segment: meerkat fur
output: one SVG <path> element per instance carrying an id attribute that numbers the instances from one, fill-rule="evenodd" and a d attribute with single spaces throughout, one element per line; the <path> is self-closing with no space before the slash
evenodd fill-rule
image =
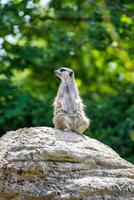
<path id="1" fill-rule="evenodd" d="M 58 92 L 54 101 L 54 113 L 53 122 L 56 128 L 63 130 L 68 130 L 79 133 L 83 133 L 89 126 L 90 125 L 90 121 L 86 116 L 84 110 L 84 105 L 80 97 L 78 89 L 75 82 L 74 73 L 71 69 L 67 68 L 60 68 L 57 70 L 55 70 L 56 75 L 61 79 L 61 83 L 59 87 Z"/>

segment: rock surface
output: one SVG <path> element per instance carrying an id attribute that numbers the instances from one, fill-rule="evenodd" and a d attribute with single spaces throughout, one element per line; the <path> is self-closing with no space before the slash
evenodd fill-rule
<path id="1" fill-rule="evenodd" d="M 133 165 L 119 157 L 119 155 L 107 146 L 94 139 L 85 136 L 70 132 L 64 132 L 55 129 L 44 127 L 39 127 L 35 128 L 25 128 L 9 132 L 2 137 L 0 141 L 0 200 L 59 200 L 63 199 L 68 200 L 118 200 L 134 200 L 134 165 Z"/>

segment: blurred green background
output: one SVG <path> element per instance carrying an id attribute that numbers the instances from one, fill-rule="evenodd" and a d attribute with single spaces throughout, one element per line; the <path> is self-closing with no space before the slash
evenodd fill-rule
<path id="1" fill-rule="evenodd" d="M 87 135 L 97 139 L 110 146 L 120 154 L 124 158 L 134 163 L 134 1 L 132 0 L 68 0 L 40 0 L 42 1 L 34 0 L 1 0 L 0 3 L 0 136 L 7 131 L 17 129 L 21 127 L 40 126 L 53 126 L 52 122 L 53 110 L 52 104 L 58 88 L 60 81 L 54 74 L 54 69 L 63 66 L 72 68 L 75 71 L 77 84 L 81 95 L 86 105 L 86 112 L 88 117 L 91 118 L 91 128 L 84 133 Z"/>

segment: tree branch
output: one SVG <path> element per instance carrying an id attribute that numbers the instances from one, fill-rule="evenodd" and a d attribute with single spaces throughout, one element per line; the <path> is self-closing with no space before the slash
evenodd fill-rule
<path id="1" fill-rule="evenodd" d="M 63 16 L 58 17 L 44 16 L 45 17 L 40 17 L 40 18 L 42 21 L 47 20 L 52 20 L 63 21 L 78 22 L 90 22 L 88 21 L 93 22 L 94 21 L 93 18 L 89 17 L 85 17 L 81 16 L 77 17 Z"/>
<path id="2" fill-rule="evenodd" d="M 130 11 L 120 7 L 116 7 L 118 6 L 114 7 L 111 6 L 107 8 L 112 11 L 118 11 L 125 14 L 126 15 L 130 17 L 134 18 L 134 13 Z"/>

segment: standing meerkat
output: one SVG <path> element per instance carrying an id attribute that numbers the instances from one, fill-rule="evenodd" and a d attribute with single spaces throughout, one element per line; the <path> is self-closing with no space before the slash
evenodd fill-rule
<path id="1" fill-rule="evenodd" d="M 56 128 L 67 131 L 68 130 L 79 133 L 82 133 L 89 127 L 90 121 L 86 116 L 84 110 L 84 106 L 81 99 L 79 95 L 78 89 L 76 85 L 74 77 L 74 73 L 71 69 L 67 68 L 60 68 L 57 70 L 55 70 L 56 75 L 61 79 L 61 83 L 59 87 L 58 92 L 53 105 L 54 105 L 54 113 L 53 122 Z"/>

